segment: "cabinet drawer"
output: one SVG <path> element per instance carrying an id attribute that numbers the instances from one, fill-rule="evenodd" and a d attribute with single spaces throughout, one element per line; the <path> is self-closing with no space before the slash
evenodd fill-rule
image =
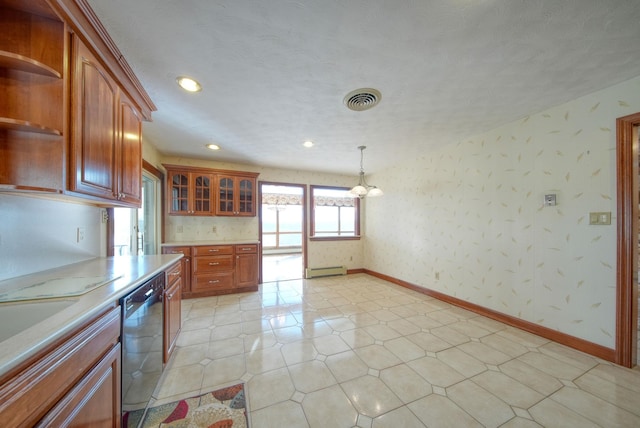
<path id="1" fill-rule="evenodd" d="M 242 245 L 237 245 L 235 246 L 236 254 L 251 253 L 257 253 L 258 244 L 244 244 Z"/>
<path id="2" fill-rule="evenodd" d="M 215 246 L 199 246 L 193 247 L 193 255 L 196 256 L 219 255 L 233 255 L 234 248 L 233 245 L 217 245 Z"/>
<path id="3" fill-rule="evenodd" d="M 166 274 L 167 276 L 167 282 L 165 288 L 167 289 L 172 285 L 178 280 L 181 278 L 182 274 L 182 263 L 178 262 L 167 270 Z"/>
<path id="4" fill-rule="evenodd" d="M 226 273 L 214 274 L 203 274 L 195 276 L 192 286 L 192 291 L 198 292 L 199 291 L 205 291 L 226 290 L 234 288 L 234 277 L 233 272 L 224 272 Z"/>
<path id="5" fill-rule="evenodd" d="M 187 246 L 173 246 L 171 247 L 163 247 L 162 249 L 162 253 L 165 254 L 184 254 L 185 258 L 191 255 L 191 247 Z"/>
<path id="6" fill-rule="evenodd" d="M 196 274 L 205 273 L 212 273 L 224 271 L 229 271 L 233 270 L 234 266 L 234 260 L 232 255 L 224 255 L 220 256 L 205 256 L 195 257 L 194 268 L 193 272 Z"/>

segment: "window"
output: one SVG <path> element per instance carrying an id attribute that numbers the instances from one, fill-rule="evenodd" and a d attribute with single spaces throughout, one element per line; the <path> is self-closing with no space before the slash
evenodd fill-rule
<path id="1" fill-rule="evenodd" d="M 359 239 L 360 235 L 359 212 L 359 199 L 355 198 L 348 194 L 349 188 L 315 186 L 311 186 L 311 200 L 312 204 L 311 219 L 311 239 Z"/>

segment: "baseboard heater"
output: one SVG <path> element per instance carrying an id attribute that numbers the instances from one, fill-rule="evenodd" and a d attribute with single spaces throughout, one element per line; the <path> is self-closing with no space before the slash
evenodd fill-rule
<path id="1" fill-rule="evenodd" d="M 347 275 L 347 270 L 345 266 L 333 266 L 335 267 L 312 268 L 307 268 L 304 276 L 308 279 L 320 277 L 339 275 Z"/>

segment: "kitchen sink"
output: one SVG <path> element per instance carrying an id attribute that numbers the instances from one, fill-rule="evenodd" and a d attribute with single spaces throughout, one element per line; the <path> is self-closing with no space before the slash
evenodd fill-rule
<path id="1" fill-rule="evenodd" d="M 50 300 L 48 301 L 27 302 L 19 304 L 0 304 L 0 342 L 5 340 L 43 321 L 75 303 L 75 300 Z"/>

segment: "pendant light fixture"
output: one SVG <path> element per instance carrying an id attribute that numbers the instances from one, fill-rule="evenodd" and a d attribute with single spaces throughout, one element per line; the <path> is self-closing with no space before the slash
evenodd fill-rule
<path id="1" fill-rule="evenodd" d="M 366 196 L 372 197 L 381 196 L 383 195 L 383 191 L 377 187 L 370 185 L 366 182 L 364 169 L 363 168 L 363 152 L 366 146 L 359 146 L 358 148 L 361 152 L 359 179 L 358 184 L 349 191 L 349 193 L 362 199 Z"/>

